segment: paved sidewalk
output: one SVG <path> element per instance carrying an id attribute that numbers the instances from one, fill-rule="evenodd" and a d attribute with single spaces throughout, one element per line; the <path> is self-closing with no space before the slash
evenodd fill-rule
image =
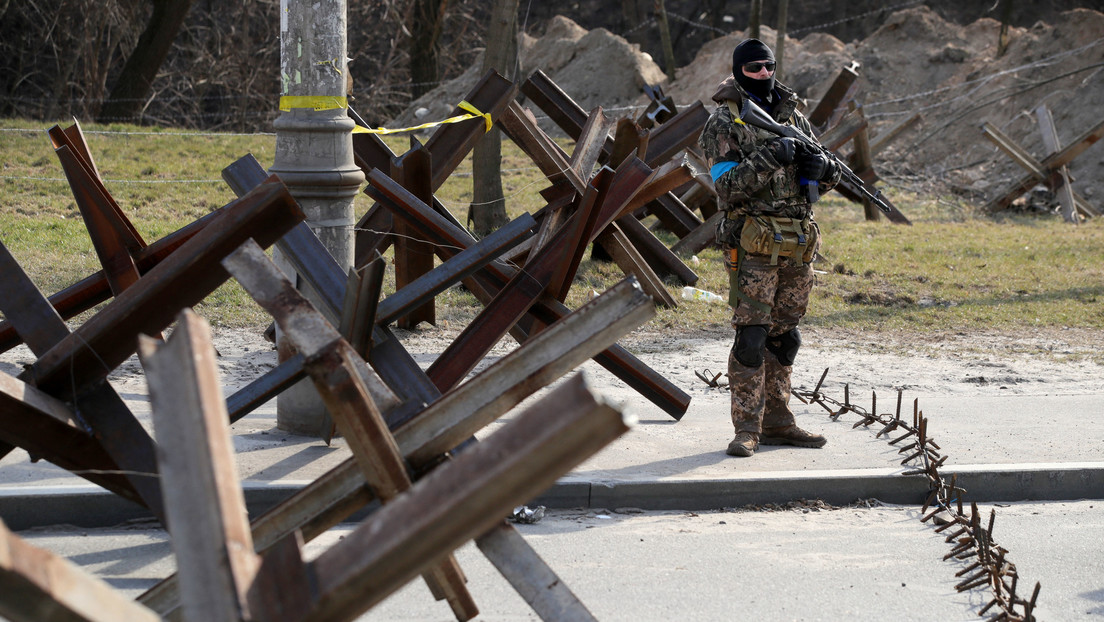
<path id="1" fill-rule="evenodd" d="M 634 429 L 564 477 L 535 503 L 562 508 L 607 508 L 632 507 L 653 510 L 700 510 L 818 498 L 837 505 L 871 497 L 888 503 L 921 504 L 928 493 L 925 477 L 901 475 L 914 465 L 902 466 L 899 450 L 867 428 L 852 429 L 859 417 L 848 413 L 834 422 L 821 407 L 792 402 L 800 425 L 830 438 L 824 449 L 762 447 L 753 458 L 731 458 L 723 452 L 732 435 L 726 391 L 706 386 L 689 368 L 672 379 L 693 396 L 689 412 L 678 422 L 644 400 L 594 363 L 582 367 L 594 389 L 638 420 Z M 920 409 L 929 420 L 928 431 L 949 459 L 940 470 L 946 477 L 956 473 L 967 499 L 980 502 L 1104 498 L 1104 418 L 1101 414 L 1101 396 L 1082 394 L 920 396 Z M 25 452 L 17 451 L 0 462 L 0 514 L 12 529 L 59 523 L 104 527 L 144 515 L 140 508 L 46 462 L 30 463 Z M 232 426 L 234 446 L 251 513 L 262 511 L 351 456 L 342 438 L 328 446 L 316 439 L 285 434 L 275 428 L 275 403 L 269 403 Z M 142 422 L 149 426 L 149 403 L 141 391 L 121 394 Z M 879 397 L 878 413 L 894 410 L 897 394 L 888 392 Z M 911 418 L 914 397 L 905 392 L 904 416 Z M 479 434 L 483 437 L 511 420 L 509 414 Z M 869 409 L 870 394 L 855 393 L 851 397 Z M 1070 442 L 1069 430 L 1077 430 L 1077 443 Z"/>

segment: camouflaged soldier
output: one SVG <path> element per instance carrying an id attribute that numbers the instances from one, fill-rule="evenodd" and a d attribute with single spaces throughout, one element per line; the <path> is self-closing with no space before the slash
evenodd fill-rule
<path id="1" fill-rule="evenodd" d="M 789 407 L 791 366 L 801 343 L 798 325 L 806 310 L 814 279 L 810 263 L 819 245 L 819 231 L 814 219 L 808 184 L 818 184 L 817 191 L 826 192 L 840 180 L 839 167 L 830 159 L 789 138 L 777 136 L 738 121 L 742 103 L 749 97 L 779 123 L 792 124 L 809 136 L 813 135 L 808 121 L 797 110 L 794 92 L 774 79 L 774 52 L 758 39 L 746 39 L 733 52 L 733 76 L 723 81 L 713 98 L 718 104 L 698 140 L 711 164 L 711 173 L 725 216 L 716 232 L 730 277 L 730 304 L 734 310 L 732 324 L 737 334 L 729 358 L 729 382 L 731 393 L 731 414 L 736 433 L 726 452 L 735 456 L 752 456 L 760 444 L 823 447 L 827 439 L 799 428 Z"/>

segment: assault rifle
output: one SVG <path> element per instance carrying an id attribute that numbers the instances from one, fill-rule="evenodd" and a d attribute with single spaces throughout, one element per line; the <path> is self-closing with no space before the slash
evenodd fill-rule
<path id="1" fill-rule="evenodd" d="M 880 189 L 872 193 L 866 186 L 862 179 L 858 176 L 830 150 L 824 147 L 795 127 L 778 123 L 749 98 L 744 101 L 740 114 L 740 120 L 744 123 L 762 129 L 780 136 L 787 137 L 797 140 L 812 152 L 823 154 L 839 166 L 842 174 L 842 179 L 847 181 L 859 191 L 865 199 L 873 203 L 886 214 L 890 213 L 891 209 L 881 196 Z M 814 181 L 808 187 L 809 198 L 810 202 L 814 202 L 819 198 L 817 185 Z"/>

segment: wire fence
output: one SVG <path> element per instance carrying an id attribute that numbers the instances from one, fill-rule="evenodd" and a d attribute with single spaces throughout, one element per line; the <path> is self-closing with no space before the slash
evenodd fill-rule
<path id="1" fill-rule="evenodd" d="M 939 139 L 942 132 L 951 126 L 955 120 L 980 108 L 1065 78 L 1082 75 L 1085 83 L 1104 69 L 1104 62 L 1086 62 L 1056 74 L 1048 74 L 1039 70 L 1066 66 L 1070 59 L 1093 51 L 1104 44 L 1104 36 L 1086 44 L 1035 59 L 1029 62 L 979 75 L 960 83 L 875 101 L 864 101 L 864 114 L 869 121 L 892 120 L 920 112 L 943 111 L 938 116 L 944 119 L 942 127 L 929 128 L 922 137 L 914 139 L 912 146 Z M 244 138 L 273 140 L 274 132 L 148 131 L 141 130 L 89 129 L 84 134 L 93 135 L 181 139 L 187 137 Z M 937 178 L 961 168 L 968 162 L 979 164 L 998 155 L 995 149 L 980 142 L 944 166 L 933 167 Z M 920 4 L 921 0 L 915 0 L 872 11 L 866 11 L 813 26 L 793 30 L 791 34 L 822 30 L 841 23 L 862 19 L 880 12 L 886 13 Z M 924 175 L 911 175 L 903 168 L 888 162 L 886 177 L 903 188 L 920 185 L 932 177 L 932 170 L 925 171 Z M 219 179 L 187 178 L 183 179 L 108 179 L 104 181 L 122 184 L 199 184 L 222 183 Z M 28 182 L 57 183 L 66 181 L 62 177 L 23 175 L 0 175 L 0 180 Z M 723 30 L 689 17 L 669 13 L 667 17 L 697 29 L 724 34 Z M 0 135 L 9 134 L 41 135 L 46 127 L 0 127 Z M 604 108 L 606 113 L 615 116 L 630 116 L 644 109 L 644 104 Z M 656 20 L 649 18 L 623 36 L 656 25 Z M 217 96 L 221 100 L 255 99 L 256 95 L 228 95 Z M 254 115 L 275 117 L 279 111 L 258 111 Z M 547 116 L 539 115 L 538 120 L 546 120 Z M 690 102 L 678 102 L 680 108 Z M 413 83 L 397 87 L 411 87 Z"/>

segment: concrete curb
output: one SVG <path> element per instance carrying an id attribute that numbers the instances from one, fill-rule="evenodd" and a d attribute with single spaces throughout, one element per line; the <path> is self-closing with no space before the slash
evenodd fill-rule
<path id="1" fill-rule="evenodd" d="M 890 504 L 921 505 L 929 492 L 926 478 L 921 475 L 901 476 L 902 469 L 867 469 L 749 473 L 739 478 L 590 481 L 565 477 L 531 503 L 554 508 L 637 508 L 645 510 L 681 510 L 696 511 L 812 499 L 840 505 L 863 499 L 876 499 Z M 1089 499 L 1104 499 L 1104 462 L 1048 464 L 973 465 L 942 468 L 940 472 L 946 478 L 957 475 L 956 484 L 966 490 L 965 499 L 981 503 Z M 0 516 L 12 531 L 61 524 L 93 528 L 152 518 L 144 508 L 93 485 L 31 487 L 27 486 L 0 487 Z M 249 514 L 257 516 L 307 485 L 307 481 L 279 481 L 270 483 L 246 482 L 243 487 Z M 368 513 L 364 510 L 351 518 L 356 521 Z"/>

